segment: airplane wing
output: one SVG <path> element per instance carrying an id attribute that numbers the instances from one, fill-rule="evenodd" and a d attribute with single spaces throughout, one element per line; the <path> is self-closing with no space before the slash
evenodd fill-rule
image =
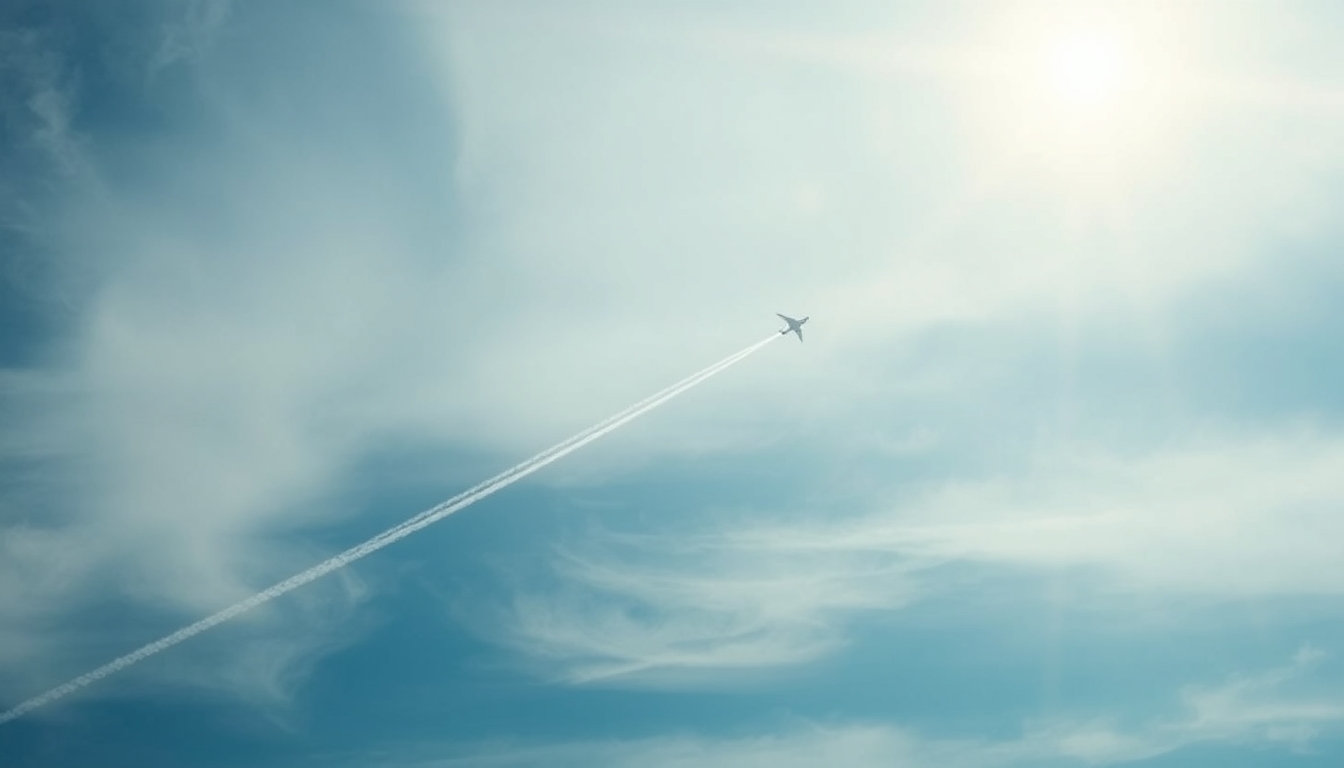
<path id="1" fill-rule="evenodd" d="M 801 326 L 807 319 L 806 317 L 801 321 L 789 317 L 779 313 L 775 313 L 789 325 L 786 330 L 780 331 L 781 335 L 786 335 L 791 332 L 797 333 L 800 341 L 802 340 Z"/>

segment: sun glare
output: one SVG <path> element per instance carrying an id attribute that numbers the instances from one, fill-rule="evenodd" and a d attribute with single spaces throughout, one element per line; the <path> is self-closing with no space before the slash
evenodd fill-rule
<path id="1" fill-rule="evenodd" d="M 1171 31 L 1180 20 L 1167 5 L 1116 4 L 1086 12 L 1064 13 L 1061 6 L 1018 6 L 986 19 L 972 44 L 976 56 L 966 58 L 965 104 L 973 113 L 986 166 L 1013 169 L 1001 172 L 1031 183 L 1041 182 L 1081 200 L 1093 193 L 1108 196 L 1163 168 L 1189 110 L 1177 97 L 1185 63 Z"/>
<path id="2" fill-rule="evenodd" d="M 1115 97 L 1124 72 L 1122 57 L 1115 44 L 1103 38 L 1079 35 L 1061 41 L 1055 45 L 1048 59 L 1048 76 L 1058 94 L 1067 101 L 1081 105 L 1096 106 Z"/>

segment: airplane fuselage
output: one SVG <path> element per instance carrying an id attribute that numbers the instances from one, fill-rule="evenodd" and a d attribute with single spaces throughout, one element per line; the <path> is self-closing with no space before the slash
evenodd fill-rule
<path id="1" fill-rule="evenodd" d="M 805 317 L 801 319 L 796 319 L 777 313 L 777 315 L 787 323 L 788 327 L 780 331 L 780 335 L 786 335 L 790 333 L 795 333 L 802 342 L 802 325 L 808 321 L 809 317 Z"/>

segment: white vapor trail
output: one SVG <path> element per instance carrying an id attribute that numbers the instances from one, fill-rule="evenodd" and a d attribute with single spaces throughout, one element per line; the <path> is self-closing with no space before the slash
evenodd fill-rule
<path id="1" fill-rule="evenodd" d="M 780 336 L 774 334 L 684 379 L 483 482 L 369 539 L 268 588 L 35 697 L 29 699 L 0 714 L 0 725 L 13 720 L 147 658 L 368 555 L 420 530 L 523 478 L 631 421 L 753 353 Z"/>

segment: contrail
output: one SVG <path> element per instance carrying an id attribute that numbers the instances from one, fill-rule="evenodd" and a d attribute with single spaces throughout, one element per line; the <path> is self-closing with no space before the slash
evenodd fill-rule
<path id="1" fill-rule="evenodd" d="M 1 725 L 74 692 L 293 590 L 412 534 L 533 473 L 629 422 L 732 365 L 779 337 L 777 332 L 768 337 L 686 378 L 479 484 L 389 529 L 306 570 L 211 615 L 120 657 L 35 697 L 29 699 L 0 714 Z"/>

